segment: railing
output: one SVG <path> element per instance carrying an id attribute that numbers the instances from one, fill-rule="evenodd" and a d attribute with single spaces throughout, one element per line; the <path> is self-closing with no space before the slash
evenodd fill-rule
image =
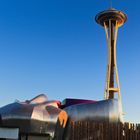
<path id="1" fill-rule="evenodd" d="M 111 123 L 104 123 L 86 122 L 71 122 L 64 133 L 63 140 L 140 140 L 140 124 L 124 123 L 125 124 L 119 123 L 115 124 Z M 57 140 L 62 140 L 59 138 L 57 138 Z"/>

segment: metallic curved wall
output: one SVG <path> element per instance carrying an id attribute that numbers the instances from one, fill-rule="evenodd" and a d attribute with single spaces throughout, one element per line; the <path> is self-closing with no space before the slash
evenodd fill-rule
<path id="1" fill-rule="evenodd" d="M 73 105 L 68 107 L 64 109 L 68 114 L 70 122 L 71 121 L 92 121 L 101 122 L 99 121 L 108 122 L 118 122 L 122 121 L 122 115 L 120 103 L 117 99 L 109 99 L 111 100 L 96 101 L 98 102 L 89 103 L 85 103 L 77 105 Z"/>
<path id="2" fill-rule="evenodd" d="M 16 102 L 5 106 L 1 108 L 0 109 L 0 126 L 7 127 L 15 127 L 19 128 L 21 134 L 22 133 L 27 134 L 48 135 L 52 138 L 57 137 L 58 139 L 62 139 L 65 137 L 66 140 L 69 136 L 70 128 L 70 122 L 73 121 L 87 121 L 104 122 L 115 123 L 120 122 L 122 121 L 122 117 L 121 106 L 119 101 L 115 99 L 105 100 L 101 101 L 84 103 L 72 105 L 67 107 L 62 110 L 61 108 L 60 110 L 60 102 L 56 101 L 48 101 L 47 97 L 41 95 L 31 100 L 28 100 L 24 102 Z"/>
<path id="3" fill-rule="evenodd" d="M 0 122 L 1 124 L 0 125 L 4 127 L 17 127 L 20 129 L 20 133 L 32 134 L 45 135 L 47 134 L 53 137 L 55 132 L 56 124 L 59 120 L 59 124 L 63 127 L 66 125 L 67 117 L 68 119 L 66 112 L 58 108 L 58 102 L 56 101 L 47 101 L 43 98 L 41 97 L 40 96 L 38 101 L 37 99 L 33 100 L 24 102 L 16 102 L 5 106 L 1 108 L 0 109 L 0 115 L 1 119 Z M 41 98 L 41 102 L 40 100 Z"/>
<path id="4" fill-rule="evenodd" d="M 80 121 L 80 122 L 84 121 L 88 122 L 92 121 L 93 122 L 100 122 L 115 123 L 120 122 L 122 121 L 122 117 L 121 106 L 119 101 L 115 99 L 109 99 L 111 100 L 96 101 L 98 102 L 89 103 L 85 103 L 77 105 L 73 105 L 68 107 L 64 109 L 68 114 L 69 117 L 66 128 L 65 127 L 65 132 L 63 136 L 63 139 L 65 140 L 69 140 L 71 133 L 71 128 L 70 123 L 72 122 L 76 122 Z M 59 135 L 57 138 L 59 139 Z"/>

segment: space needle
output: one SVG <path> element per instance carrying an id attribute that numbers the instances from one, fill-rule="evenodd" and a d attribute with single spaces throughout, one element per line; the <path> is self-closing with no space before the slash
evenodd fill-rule
<path id="1" fill-rule="evenodd" d="M 118 72 L 116 56 L 116 44 L 118 29 L 121 26 L 125 23 L 127 19 L 127 15 L 123 12 L 115 9 L 113 8 L 108 8 L 110 9 L 101 12 L 97 14 L 95 18 L 96 22 L 102 26 L 105 30 L 106 34 L 108 49 L 108 60 L 107 71 L 106 78 L 105 91 L 104 95 L 105 99 L 111 99 L 115 98 L 115 94 L 118 93 L 118 99 L 121 99 L 120 88 Z"/>

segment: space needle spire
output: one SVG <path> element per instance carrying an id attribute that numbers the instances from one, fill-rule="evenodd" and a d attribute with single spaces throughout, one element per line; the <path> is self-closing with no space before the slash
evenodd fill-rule
<path id="1" fill-rule="evenodd" d="M 106 79 L 105 92 L 104 97 L 105 95 L 105 99 L 111 99 L 115 98 L 115 93 L 118 93 L 118 98 L 121 99 L 120 91 L 120 87 L 119 80 L 117 64 L 116 55 L 116 44 L 118 29 L 121 26 L 125 23 L 127 19 L 127 15 L 121 11 L 112 8 L 108 8 L 110 9 L 101 12 L 96 15 L 95 19 L 97 23 L 104 27 L 106 34 L 108 49 L 108 59 L 107 72 Z"/>

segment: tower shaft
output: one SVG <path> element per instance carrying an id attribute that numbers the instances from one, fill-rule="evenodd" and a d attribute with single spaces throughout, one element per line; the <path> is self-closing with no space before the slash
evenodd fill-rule
<path id="1" fill-rule="evenodd" d="M 107 77 L 106 81 L 105 96 L 106 99 L 112 99 L 114 98 L 114 94 L 115 92 L 119 92 L 120 90 L 118 74 L 117 66 L 116 61 L 116 47 L 117 33 L 118 29 L 117 22 L 115 22 L 111 20 L 110 19 L 108 24 L 108 22 L 104 22 L 105 29 L 107 38 L 108 48 L 108 64 Z M 116 84 L 116 88 L 115 86 Z M 120 93 L 119 94 L 120 96 Z"/>
<path id="2" fill-rule="evenodd" d="M 114 88 L 114 74 L 115 76 L 114 70 L 115 64 L 114 59 L 115 61 L 114 56 L 115 56 L 114 52 L 115 54 L 114 50 L 115 52 L 114 40 L 112 36 L 114 33 L 113 32 L 113 28 L 115 27 L 111 26 L 111 43 L 110 41 L 111 46 L 108 47 L 110 47 L 111 59 L 110 70 L 110 74 L 109 72 L 110 76 L 110 83 L 109 84 L 110 88 Z M 109 91 L 109 98 L 114 98 L 114 91 Z"/>

